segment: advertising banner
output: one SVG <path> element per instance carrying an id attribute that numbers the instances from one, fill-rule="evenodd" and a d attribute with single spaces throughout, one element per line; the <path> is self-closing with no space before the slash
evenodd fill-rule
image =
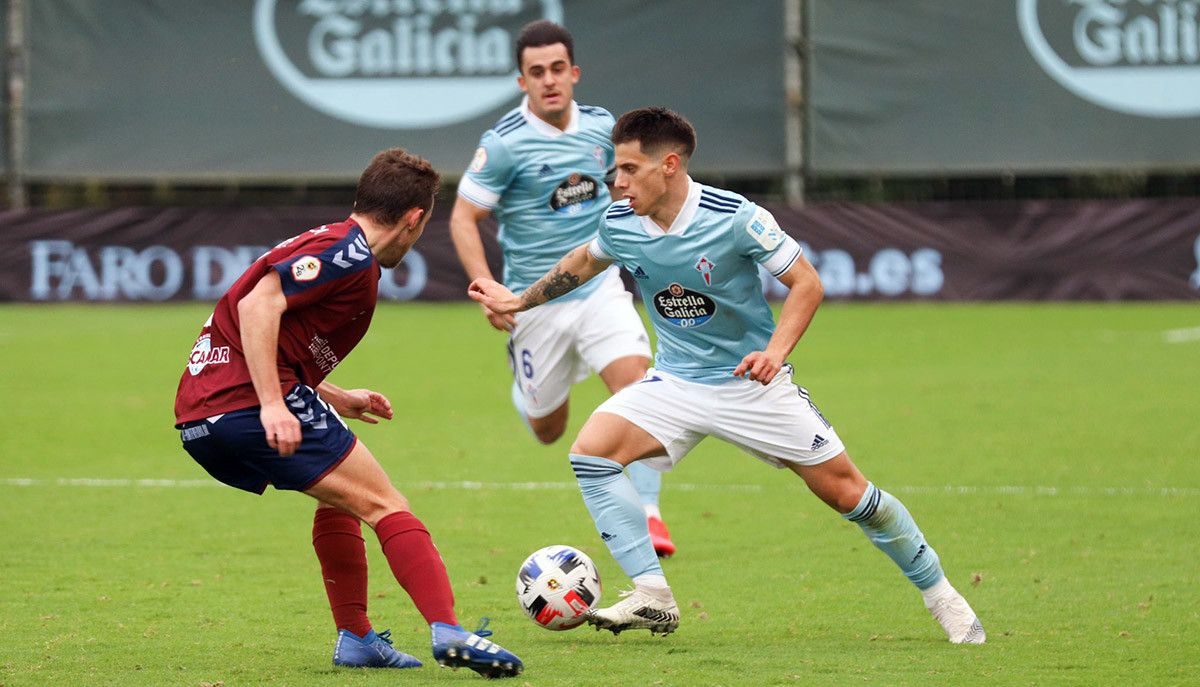
<path id="1" fill-rule="evenodd" d="M 1196 169 L 1200 163 L 1200 11 L 1198 0 L 993 0 L 983 2 L 860 0 L 853 2 L 808 0 L 809 60 L 807 165 L 812 174 L 934 174 L 1018 172 L 1051 173 L 1137 168 L 1159 170 Z"/>
<path id="2" fill-rule="evenodd" d="M 1172 201 L 1092 201 L 898 204 L 894 205 L 826 204 L 802 209 L 770 208 L 781 226 L 804 245 L 805 254 L 820 273 L 828 300 L 1088 300 L 1157 299 L 1192 300 L 1200 298 L 1200 200 Z M 280 240 L 346 216 L 342 208 L 186 209 L 133 209 L 0 212 L 0 301 L 55 302 L 152 302 L 174 300 L 216 300 L 252 261 Z M 383 300 L 465 300 L 467 283 L 449 238 L 447 209 L 439 205 L 422 238 L 400 267 L 384 273 L 379 294 Z M 493 234 L 485 229 L 485 246 L 495 274 L 500 274 L 500 254 Z M 762 273 L 769 298 L 785 296 L 782 285 Z"/>
<path id="3" fill-rule="evenodd" d="M 781 139 L 784 131 L 782 0 L 736 4 L 719 0 L 605 0 L 207 0 L 203 2 L 40 0 L 29 3 L 30 48 L 28 177 L 35 179 L 247 179 L 353 181 L 373 153 L 399 145 L 430 159 L 441 172 L 458 175 L 466 168 L 483 132 L 521 102 L 514 42 L 524 24 L 541 18 L 561 22 L 573 32 L 575 60 L 583 72 L 574 92 L 578 102 L 620 112 L 658 104 L 688 115 L 701 133 L 693 168 L 722 175 L 775 174 L 785 168 Z"/>

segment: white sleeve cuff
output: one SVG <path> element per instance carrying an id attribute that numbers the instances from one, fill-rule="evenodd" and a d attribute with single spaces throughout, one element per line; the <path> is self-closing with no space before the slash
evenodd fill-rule
<path id="1" fill-rule="evenodd" d="M 601 247 L 598 238 L 594 238 L 588 245 L 588 251 L 595 259 L 606 262 L 613 262 L 613 257 L 607 254 Z"/>
<path id="2" fill-rule="evenodd" d="M 464 175 L 460 181 L 457 190 L 457 194 L 474 205 L 484 210 L 493 210 L 500 199 L 500 194 L 490 190 L 480 184 L 469 176 Z"/>
<path id="3" fill-rule="evenodd" d="M 798 242 L 788 236 L 772 254 L 760 264 L 774 277 L 780 276 L 793 266 L 802 253 L 802 249 Z"/>

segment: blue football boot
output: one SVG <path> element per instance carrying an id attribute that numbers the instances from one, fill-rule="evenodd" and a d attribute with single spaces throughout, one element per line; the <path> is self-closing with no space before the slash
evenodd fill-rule
<path id="1" fill-rule="evenodd" d="M 415 668 L 423 665 L 418 659 L 393 648 L 389 629 L 377 635 L 374 630 L 369 631 L 364 637 L 360 638 L 351 631 L 339 630 L 332 661 L 335 666 L 370 668 Z"/>
<path id="2" fill-rule="evenodd" d="M 473 633 L 467 631 L 461 626 L 436 622 L 431 624 L 432 638 L 432 649 L 434 657 L 440 665 L 454 668 L 467 667 L 488 678 L 515 677 L 523 671 L 523 663 L 517 656 L 484 637 L 492 636 L 492 631 L 485 629 L 489 619 L 484 618 L 480 628 Z"/>

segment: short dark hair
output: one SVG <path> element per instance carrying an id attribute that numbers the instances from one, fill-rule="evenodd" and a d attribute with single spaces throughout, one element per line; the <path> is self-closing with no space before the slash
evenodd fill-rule
<path id="1" fill-rule="evenodd" d="M 517 39 L 515 49 L 515 54 L 518 71 L 522 71 L 522 59 L 524 49 L 531 47 L 539 47 L 562 43 L 566 48 L 569 62 L 574 66 L 573 45 L 573 38 L 566 28 L 554 22 L 545 19 L 532 22 L 524 26 Z"/>
<path id="2" fill-rule="evenodd" d="M 375 155 L 360 177 L 356 191 L 353 210 L 357 213 L 368 216 L 387 226 L 395 225 L 407 211 L 415 207 L 430 211 L 440 184 L 440 176 L 428 161 L 401 148 L 390 148 Z"/>
<path id="3" fill-rule="evenodd" d="M 658 154 L 664 147 L 671 146 L 685 158 L 690 158 L 695 149 L 697 141 L 694 127 L 681 115 L 664 107 L 651 107 L 632 110 L 623 114 L 614 125 L 611 136 L 614 145 L 635 141 L 639 142 L 643 152 Z"/>

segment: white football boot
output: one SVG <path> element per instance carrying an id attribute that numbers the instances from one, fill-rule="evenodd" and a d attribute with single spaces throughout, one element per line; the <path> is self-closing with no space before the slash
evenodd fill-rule
<path id="1" fill-rule="evenodd" d="M 618 634 L 623 631 L 633 629 L 647 629 L 653 634 L 668 634 L 676 630 L 679 624 L 680 616 L 678 607 L 669 589 L 662 590 L 638 587 L 634 589 L 620 592 L 622 600 L 610 607 L 599 609 L 592 609 L 587 612 L 587 622 L 598 630 L 606 629 Z"/>
<path id="2" fill-rule="evenodd" d="M 934 599 L 926 601 L 926 607 L 947 633 L 950 642 L 956 644 L 983 644 L 986 640 L 986 634 L 978 617 L 963 596 L 947 583 L 947 590 Z"/>

